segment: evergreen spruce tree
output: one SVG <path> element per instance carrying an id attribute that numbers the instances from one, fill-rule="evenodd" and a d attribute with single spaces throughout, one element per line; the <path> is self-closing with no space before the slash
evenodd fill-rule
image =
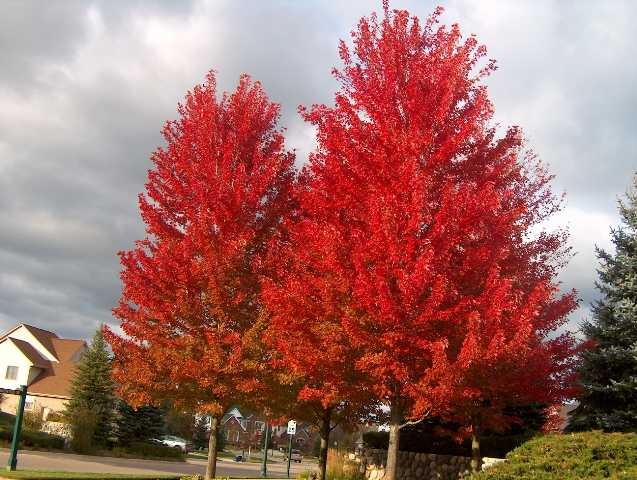
<path id="1" fill-rule="evenodd" d="M 637 175 L 632 190 L 628 192 L 626 200 L 618 202 L 622 223 L 619 228 L 611 230 L 612 240 L 616 250 L 614 254 L 596 248 L 601 265 L 598 271 L 599 279 L 596 285 L 603 297 L 593 305 L 593 320 L 584 325 L 584 332 L 593 344 L 593 348 L 583 353 L 583 363 L 581 369 L 581 380 L 583 391 L 579 406 L 572 412 L 568 430 L 576 431 L 592 429 L 601 429 L 607 431 L 637 431 Z"/>
<path id="2" fill-rule="evenodd" d="M 100 328 L 95 334 L 89 347 L 83 354 L 76 370 L 71 389 L 71 399 L 67 405 L 65 414 L 71 424 L 76 440 L 74 447 L 78 450 L 87 451 L 95 447 L 105 447 L 109 445 L 113 431 L 115 415 L 115 406 L 114 383 L 111 379 L 111 356 Z"/>
<path id="3" fill-rule="evenodd" d="M 124 401 L 119 398 L 116 409 L 117 415 L 115 438 L 118 444 L 126 445 L 134 441 L 143 441 L 162 437 L 166 432 L 166 427 L 163 410 L 154 406 L 143 406 L 135 409 Z"/>

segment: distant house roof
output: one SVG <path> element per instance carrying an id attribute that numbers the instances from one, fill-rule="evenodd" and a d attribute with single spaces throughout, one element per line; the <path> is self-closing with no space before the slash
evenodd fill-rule
<path id="1" fill-rule="evenodd" d="M 23 323 L 14 327 L 7 332 L 0 336 L 0 340 L 8 337 L 17 330 L 21 328 L 25 329 L 34 336 L 39 343 L 50 353 L 55 357 L 55 351 L 52 342 L 52 340 L 59 337 L 54 333 L 50 331 L 38 328 L 27 324 Z"/>
<path id="2" fill-rule="evenodd" d="M 77 363 L 86 345 L 83 340 L 53 338 L 52 344 L 60 363 L 51 362 L 50 367 L 40 374 L 29 387 L 29 393 L 38 394 L 69 397 L 71 385 Z"/>
<path id="3" fill-rule="evenodd" d="M 0 343 L 10 341 L 27 357 L 33 366 L 42 370 L 28 386 L 28 393 L 34 395 L 43 395 L 69 398 L 72 381 L 76 366 L 87 344 L 83 340 L 59 338 L 55 333 L 26 324 L 20 324 L 0 336 Z M 52 361 L 46 358 L 29 342 L 10 336 L 20 328 L 26 329 L 50 354 L 57 361 Z"/>

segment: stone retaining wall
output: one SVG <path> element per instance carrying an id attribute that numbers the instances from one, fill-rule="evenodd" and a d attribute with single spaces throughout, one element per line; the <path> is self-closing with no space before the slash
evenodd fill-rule
<path id="1" fill-rule="evenodd" d="M 401 451 L 398 455 L 398 480 L 422 480 L 426 479 L 447 480 L 456 480 L 468 477 L 470 473 L 470 458 L 457 456 L 410 452 Z M 364 473 L 366 480 L 383 480 L 385 473 L 387 451 L 379 449 L 365 449 L 359 458 L 361 473 Z"/>

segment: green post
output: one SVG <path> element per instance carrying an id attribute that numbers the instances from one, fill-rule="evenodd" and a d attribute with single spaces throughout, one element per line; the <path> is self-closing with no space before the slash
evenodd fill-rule
<path id="1" fill-rule="evenodd" d="M 263 456 L 261 470 L 260 475 L 263 479 L 267 477 L 267 455 L 269 436 L 269 425 L 266 421 L 265 426 L 264 439 Z"/>
<path id="2" fill-rule="evenodd" d="M 292 447 L 292 435 L 288 435 L 289 437 L 288 451 L 287 468 L 287 477 L 290 478 L 290 467 L 291 463 Z"/>
<path id="3" fill-rule="evenodd" d="M 27 392 L 27 385 L 22 385 L 19 391 L 20 398 L 15 420 L 12 442 L 8 461 L 7 470 L 12 471 L 16 470 L 17 464 L 17 456 L 20 439 Z"/>

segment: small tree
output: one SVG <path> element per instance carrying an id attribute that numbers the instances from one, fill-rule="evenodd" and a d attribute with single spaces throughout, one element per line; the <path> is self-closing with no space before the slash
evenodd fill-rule
<path id="1" fill-rule="evenodd" d="M 580 371 L 582 391 L 578 407 L 571 413 L 568 429 L 575 431 L 598 429 L 609 431 L 637 431 L 637 175 L 625 200 L 618 203 L 622 223 L 620 227 L 611 231 L 612 240 L 616 252 L 612 254 L 601 249 L 596 249 L 601 265 L 598 271 L 599 279 L 596 285 L 603 297 L 593 305 L 593 320 L 584 324 L 583 330 L 593 347 L 583 353 L 583 363 Z"/>
<path id="2" fill-rule="evenodd" d="M 71 386 L 70 399 L 66 407 L 65 416 L 70 424 L 75 435 L 81 435 L 83 439 L 81 449 L 85 450 L 95 447 L 106 447 L 111 443 L 115 416 L 115 386 L 111 376 L 111 356 L 100 328 L 95 334 L 90 345 L 84 353 L 77 367 Z"/>

